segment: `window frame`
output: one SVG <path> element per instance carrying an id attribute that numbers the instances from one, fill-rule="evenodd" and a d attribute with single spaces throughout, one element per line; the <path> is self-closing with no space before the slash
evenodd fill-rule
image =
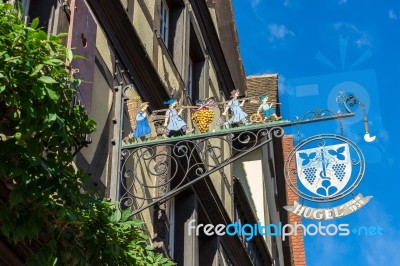
<path id="1" fill-rule="evenodd" d="M 205 53 L 200 43 L 199 36 L 197 36 L 194 24 L 192 20 L 190 23 L 189 36 L 189 42 L 188 65 L 187 70 L 188 68 L 187 79 L 188 77 L 187 84 L 187 94 L 189 98 L 193 101 L 200 98 L 206 96 L 201 93 L 205 88 L 206 90 L 204 82 L 202 82 L 202 76 L 204 73 L 206 66 L 206 58 Z"/>
<path id="2" fill-rule="evenodd" d="M 168 43 L 169 39 L 169 23 L 170 23 L 169 19 L 170 15 L 170 9 L 166 1 L 165 0 L 161 0 L 160 3 L 160 26 L 159 24 L 160 30 L 160 35 L 161 39 L 164 43 L 164 44 L 167 48 L 169 47 Z"/>
<path id="3" fill-rule="evenodd" d="M 189 56 L 188 78 L 187 93 L 191 100 L 193 101 L 195 100 L 194 97 L 193 93 L 194 91 L 193 85 L 194 69 L 194 63 L 193 61 Z"/>

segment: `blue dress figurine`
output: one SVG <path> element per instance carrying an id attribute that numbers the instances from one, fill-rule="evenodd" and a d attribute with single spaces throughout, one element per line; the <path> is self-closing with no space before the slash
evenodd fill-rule
<path id="1" fill-rule="evenodd" d="M 174 99 L 170 99 L 169 101 L 164 102 L 164 104 L 168 104 L 169 108 L 166 112 L 164 125 L 166 128 L 165 136 L 177 136 L 185 134 L 188 128 L 186 123 L 185 122 L 180 116 L 183 109 L 178 112 L 176 109 L 177 103 L 178 102 Z"/>
<path id="2" fill-rule="evenodd" d="M 140 109 L 136 116 L 136 127 L 135 131 L 133 135 L 134 138 L 139 138 L 144 137 L 149 134 L 151 133 L 151 129 L 147 119 L 145 111 L 148 107 L 149 103 L 147 102 L 145 102 L 140 105 Z"/>
<path id="3" fill-rule="evenodd" d="M 241 122 L 246 125 L 250 125 L 251 123 L 252 122 L 248 122 L 247 118 L 248 114 L 247 113 L 243 111 L 242 107 L 245 101 L 241 101 L 243 102 L 241 104 L 237 98 L 239 95 L 239 91 L 234 89 L 231 93 L 231 98 L 233 98 L 229 101 L 225 110 L 223 113 L 224 116 L 227 116 L 227 112 L 229 108 L 233 116 L 223 124 L 225 128 L 229 128 L 230 123 L 231 124 L 237 124 Z"/>

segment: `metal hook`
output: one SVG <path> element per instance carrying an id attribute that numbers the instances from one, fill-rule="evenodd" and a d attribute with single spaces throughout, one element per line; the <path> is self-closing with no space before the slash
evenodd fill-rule
<path id="1" fill-rule="evenodd" d="M 368 121 L 367 116 L 367 112 L 366 105 L 355 97 L 354 95 L 350 94 L 346 96 L 343 96 L 343 101 L 340 101 L 343 105 L 347 112 L 351 113 L 351 111 L 350 107 L 354 107 L 356 105 L 360 105 L 363 109 L 363 116 L 364 132 L 365 132 L 364 136 L 364 140 L 367 142 L 373 142 L 376 138 L 376 136 L 371 136 L 369 133 Z"/>

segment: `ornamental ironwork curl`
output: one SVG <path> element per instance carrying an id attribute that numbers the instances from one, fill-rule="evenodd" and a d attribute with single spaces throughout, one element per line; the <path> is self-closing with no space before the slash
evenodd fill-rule
<path id="1" fill-rule="evenodd" d="M 296 116 L 291 120 L 294 123 L 302 122 L 307 121 L 319 120 L 322 118 L 334 118 L 338 119 L 339 123 L 341 123 L 341 119 L 343 112 L 345 113 L 352 114 L 352 110 L 358 105 L 362 106 L 365 109 L 365 105 L 361 102 L 352 94 L 348 94 L 344 91 L 340 91 L 338 96 L 336 98 L 336 102 L 344 107 L 344 110 L 340 110 L 336 113 L 326 108 L 324 109 L 317 108 L 313 110 L 306 112 L 302 117 Z"/>
<path id="2" fill-rule="evenodd" d="M 241 132 L 203 138 L 183 140 L 179 140 L 175 142 L 163 143 L 159 143 L 151 146 L 131 148 L 122 148 L 121 153 L 121 160 L 119 176 L 120 194 L 120 208 L 132 207 L 134 214 L 144 209 L 159 202 L 165 201 L 194 183 L 199 181 L 203 178 L 227 166 L 234 161 L 260 147 L 275 138 L 281 138 L 284 134 L 282 127 L 273 127 L 271 128 L 264 128 L 256 131 L 244 128 Z"/>
<path id="3" fill-rule="evenodd" d="M 312 120 L 326 117 L 330 117 L 335 115 L 331 110 L 327 109 L 318 109 L 319 108 L 309 111 L 302 116 L 301 118 L 297 116 L 296 116 L 291 120 L 294 122 L 310 120 Z"/>
<path id="4" fill-rule="evenodd" d="M 358 105 L 361 105 L 365 110 L 365 105 L 361 102 L 360 102 L 358 98 L 355 97 L 355 95 L 349 94 L 343 91 L 340 91 L 339 94 L 340 95 L 336 97 L 336 102 L 343 105 L 343 106 L 347 112 L 351 113 L 354 108 Z"/>
<path id="5" fill-rule="evenodd" d="M 300 128 L 301 122 L 309 122 L 322 119 L 334 118 L 337 120 L 341 136 L 342 134 L 343 136 L 343 126 L 341 112 L 336 113 L 336 114 L 332 111 L 328 109 L 321 109 L 317 108 L 304 114 L 302 117 L 296 116 L 292 119 L 292 123 L 297 123 L 297 141 L 301 140 L 300 139 Z M 350 112 L 348 113 L 352 113 L 347 109 L 345 110 Z"/>

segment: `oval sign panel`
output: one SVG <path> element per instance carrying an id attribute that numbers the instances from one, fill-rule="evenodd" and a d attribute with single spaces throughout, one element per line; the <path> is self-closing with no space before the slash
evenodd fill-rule
<path id="1" fill-rule="evenodd" d="M 301 198 L 307 200 L 317 202 L 321 204 L 341 199 L 353 192 L 358 186 L 363 178 L 365 170 L 365 161 L 361 150 L 354 142 L 342 136 L 333 134 L 324 134 L 311 137 L 299 143 L 291 152 L 285 162 L 285 180 L 290 189 Z M 348 202 L 333 208 L 327 208 L 319 209 L 307 207 L 296 202 L 293 206 L 287 206 L 284 208 L 304 218 L 317 219 L 331 219 L 340 217 L 351 213 L 365 205 L 372 197 L 364 197 L 360 194 Z"/>

